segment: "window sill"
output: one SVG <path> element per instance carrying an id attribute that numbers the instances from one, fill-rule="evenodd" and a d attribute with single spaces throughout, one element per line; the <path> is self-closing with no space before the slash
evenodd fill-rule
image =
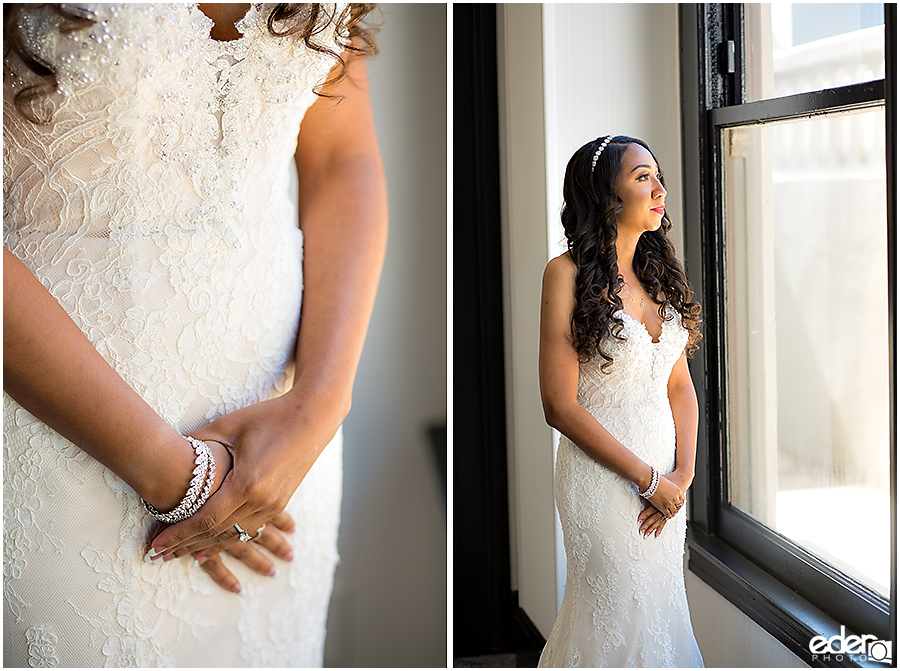
<path id="1" fill-rule="evenodd" d="M 809 642 L 815 636 L 821 635 L 829 638 L 841 634 L 841 624 L 793 591 L 725 543 L 693 525 L 688 530 L 687 542 L 690 551 L 688 568 L 727 599 L 807 664 L 814 667 L 885 668 L 885 664 L 866 660 L 857 662 L 848 655 L 830 655 L 830 660 L 819 654 L 815 660 L 809 649 Z"/>

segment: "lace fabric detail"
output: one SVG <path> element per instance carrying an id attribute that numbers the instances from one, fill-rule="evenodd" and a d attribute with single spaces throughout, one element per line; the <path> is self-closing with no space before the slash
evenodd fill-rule
<path id="1" fill-rule="evenodd" d="M 636 519 L 644 505 L 633 484 L 593 460 L 563 435 L 558 448 L 555 476 L 555 492 L 567 558 L 566 586 L 561 609 L 540 660 L 540 667 L 697 667 L 703 664 L 691 626 L 684 585 L 683 564 L 686 519 L 684 510 L 668 521 L 658 539 L 642 537 Z M 624 340 L 607 343 L 614 362 L 605 373 L 599 356 L 580 365 L 578 400 L 616 439 L 663 473 L 673 470 L 675 453 L 675 427 L 667 395 L 668 379 L 689 338 L 674 309 L 669 306 L 658 342 L 654 342 L 644 326 L 622 311 Z"/>
<path id="2" fill-rule="evenodd" d="M 36 124 L 22 117 L 13 101 L 18 90 L 42 82 L 12 50 L 4 58 L 4 243 L 50 291 L 107 361 L 175 429 L 185 434 L 232 410 L 275 396 L 289 389 L 302 293 L 302 237 L 288 191 L 289 171 L 301 122 L 334 60 L 306 47 L 298 37 L 272 37 L 265 24 L 268 7 L 254 5 L 237 25 L 241 39 L 219 43 L 210 37 L 211 22 L 194 4 L 78 4 L 66 9 L 94 20 L 88 28 L 61 33 L 59 13 L 48 5 L 31 5 L 22 18 L 28 48 L 55 71 L 62 94 L 47 98 L 57 108 L 49 124 Z M 4 394 L 4 661 L 7 666 L 25 666 L 57 636 L 56 651 L 39 658 L 66 666 L 321 666 L 327 608 L 335 566 L 341 479 L 340 436 L 325 450 L 288 507 L 304 537 L 294 539 L 295 558 L 275 580 L 228 562 L 246 591 L 243 598 L 225 592 L 186 560 L 158 566 L 142 562 L 152 524 L 135 493 L 121 480 Z M 316 39 L 339 52 L 343 37 L 325 29 Z"/>
<path id="3" fill-rule="evenodd" d="M 57 637 L 50 628 L 37 626 L 31 627 L 26 631 L 26 639 L 28 643 L 28 665 L 32 668 L 55 668 L 59 666 L 59 662 L 55 654 L 55 647 L 58 641 Z"/>

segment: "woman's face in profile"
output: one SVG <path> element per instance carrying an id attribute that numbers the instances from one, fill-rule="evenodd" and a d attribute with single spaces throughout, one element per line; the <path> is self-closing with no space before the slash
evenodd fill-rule
<path id="1" fill-rule="evenodd" d="M 622 203 L 622 209 L 617 216 L 617 223 L 620 233 L 627 229 L 638 234 L 658 229 L 665 211 L 665 197 L 667 192 L 662 183 L 659 168 L 651 153 L 645 148 L 637 144 L 630 144 L 622 157 L 622 169 L 616 181 L 616 193 Z"/>

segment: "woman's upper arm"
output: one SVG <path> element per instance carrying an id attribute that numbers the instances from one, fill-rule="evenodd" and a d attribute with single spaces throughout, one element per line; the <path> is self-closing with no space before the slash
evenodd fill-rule
<path id="1" fill-rule="evenodd" d="M 381 173 L 381 161 L 370 99 L 368 82 L 364 58 L 358 56 L 349 58 L 347 75 L 334 84 L 328 84 L 321 90 L 327 97 L 321 97 L 309 108 L 302 122 L 295 155 L 300 183 L 300 206 L 308 199 L 308 192 L 317 189 L 317 181 L 337 170 L 364 168 Z M 334 77 L 340 65 L 336 65 L 329 77 Z"/>
<path id="2" fill-rule="evenodd" d="M 686 354 L 682 353 L 673 367 L 667 386 L 667 391 L 670 401 L 674 395 L 682 393 L 689 393 L 695 396 L 695 392 L 689 370 Z"/>
<path id="3" fill-rule="evenodd" d="M 557 411 L 567 403 L 577 402 L 579 360 L 572 341 L 571 320 L 575 305 L 575 267 L 568 255 L 565 254 L 550 261 L 543 275 L 540 329 L 539 372 L 541 394 L 544 410 L 548 423 L 554 424 Z"/>

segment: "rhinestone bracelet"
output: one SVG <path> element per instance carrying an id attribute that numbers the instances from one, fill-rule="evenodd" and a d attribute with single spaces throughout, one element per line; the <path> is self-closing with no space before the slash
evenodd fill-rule
<path id="1" fill-rule="evenodd" d="M 660 476 L 658 471 L 655 467 L 651 466 L 651 482 L 646 490 L 642 492 L 638 491 L 639 496 L 648 499 L 654 495 L 658 487 Z"/>
<path id="2" fill-rule="evenodd" d="M 184 497 L 175 509 L 167 513 L 161 513 L 145 500 L 141 499 L 145 509 L 158 520 L 167 524 L 173 524 L 187 519 L 197 511 L 209 498 L 216 471 L 215 461 L 209 446 L 205 443 L 190 436 L 184 438 L 190 443 L 196 453 L 195 466 L 189 487 Z"/>
<path id="3" fill-rule="evenodd" d="M 201 441 L 196 441 L 209 450 L 209 468 L 204 487 L 196 501 L 190 507 L 182 519 L 186 519 L 193 515 L 209 498 L 215 478 L 216 472 L 216 464 L 210 448 L 206 444 Z M 191 437 L 190 440 L 196 440 Z"/>

